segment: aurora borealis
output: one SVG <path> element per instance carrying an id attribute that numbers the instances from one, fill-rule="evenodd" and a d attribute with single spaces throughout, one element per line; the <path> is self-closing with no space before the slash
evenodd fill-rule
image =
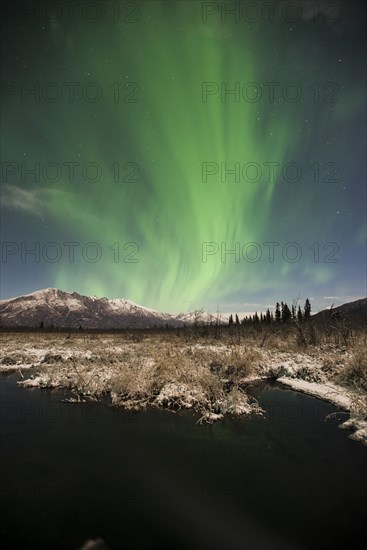
<path id="1" fill-rule="evenodd" d="M 77 2 L 71 11 L 69 2 L 34 2 L 37 11 L 31 13 L 32 2 L 9 4 L 2 31 L 1 124 L 2 148 L 2 299 L 50 286 L 89 295 L 127 298 L 146 306 L 174 313 L 203 307 L 210 311 L 259 311 L 281 299 L 311 296 L 315 309 L 366 296 L 365 60 L 364 2 L 276 2 L 270 18 L 265 2 L 247 3 L 182 1 L 104 2 Z"/>

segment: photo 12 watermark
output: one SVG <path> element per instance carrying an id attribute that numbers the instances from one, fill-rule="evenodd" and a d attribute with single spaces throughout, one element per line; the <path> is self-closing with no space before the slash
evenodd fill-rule
<path id="1" fill-rule="evenodd" d="M 311 82 L 307 85 L 297 82 L 263 81 L 265 82 L 236 80 L 231 82 L 225 81 L 206 81 L 201 83 L 201 97 L 202 103 L 239 103 L 257 104 L 261 102 L 271 104 L 276 104 L 280 102 L 292 104 L 299 103 L 306 100 L 316 103 L 334 104 L 340 101 L 338 94 L 340 90 L 339 84 L 335 81 L 329 81 L 323 82 L 317 81 Z"/>
<path id="2" fill-rule="evenodd" d="M 116 242 L 106 246 L 94 241 L 82 243 L 77 241 L 72 241 L 58 242 L 52 241 L 42 243 L 38 241 L 30 243 L 24 242 L 5 241 L 1 243 L 1 262 L 5 264 L 15 260 L 25 263 L 29 262 L 36 263 L 44 262 L 54 264 L 61 261 L 72 264 L 76 262 L 85 262 L 89 264 L 94 264 L 103 260 L 115 263 L 136 264 L 140 261 L 138 255 L 140 248 L 136 242 L 126 242 L 124 243 Z"/>
<path id="3" fill-rule="evenodd" d="M 76 184 L 85 183 L 92 184 L 104 181 L 106 177 L 113 180 L 114 183 L 140 183 L 140 167 L 136 162 L 128 161 L 124 162 L 116 161 L 112 161 L 108 167 L 104 166 L 100 163 L 93 161 L 82 163 L 76 161 L 66 160 L 61 162 L 50 161 L 45 163 L 24 161 L 19 162 L 11 161 L 5 161 L 1 163 L 1 183 L 6 184 L 20 184 L 41 183 L 52 184 L 61 182 L 63 183 Z"/>
<path id="4" fill-rule="evenodd" d="M 78 104 L 82 103 L 95 104 L 107 100 L 117 104 L 135 104 L 140 102 L 140 87 L 138 83 L 134 81 L 124 82 L 118 81 L 107 83 L 103 83 L 95 81 L 65 81 L 61 82 L 53 81 L 4 81 L 0 82 L 0 94 L 1 102 L 7 104 L 16 101 L 22 104 L 39 104 L 43 103 L 50 104 Z"/>
<path id="5" fill-rule="evenodd" d="M 341 14 L 341 6 L 340 2 L 331 0 L 326 2 L 310 1 L 306 2 L 265 0 L 253 1 L 244 0 L 243 2 L 237 1 L 206 1 L 201 3 L 201 18 L 203 24 L 217 23 L 226 24 L 243 24 L 268 23 L 272 24 L 282 22 L 288 24 L 295 24 L 304 20 L 311 20 L 316 24 L 325 21 L 328 23 L 334 23 Z"/>
<path id="6" fill-rule="evenodd" d="M 336 177 L 340 170 L 339 164 L 333 161 L 323 162 L 316 160 L 310 162 L 305 166 L 297 161 L 288 161 L 283 163 L 273 160 L 260 163 L 256 161 L 235 161 L 231 162 L 203 161 L 201 165 L 201 182 L 204 183 L 249 183 L 272 184 L 279 183 L 297 183 L 304 179 L 308 183 L 319 183 L 332 184 L 339 183 L 340 180 Z"/>
<path id="7" fill-rule="evenodd" d="M 328 242 L 324 243 L 314 242 L 310 245 L 304 246 L 297 242 L 293 241 L 283 243 L 275 241 L 256 242 L 252 241 L 243 243 L 239 242 L 203 242 L 201 246 L 201 260 L 203 263 L 212 262 L 218 262 L 225 263 L 229 262 L 238 263 L 242 262 L 253 263 L 262 262 L 272 264 L 280 262 L 285 262 L 293 264 L 298 263 L 302 260 L 315 263 L 339 263 L 340 259 L 339 255 L 340 247 L 338 243 L 334 242 Z"/>
<path id="8" fill-rule="evenodd" d="M 4 22 L 16 21 L 25 24 L 40 23 L 45 25 L 50 24 L 62 24 L 75 25 L 84 24 L 93 25 L 109 23 L 126 24 L 138 24 L 141 20 L 144 1 L 131 1 L 115 0 L 111 1 L 91 0 L 77 0 L 73 1 L 61 0 L 13 0 L 15 1 L 3 3 L 0 10 L 1 17 Z"/>

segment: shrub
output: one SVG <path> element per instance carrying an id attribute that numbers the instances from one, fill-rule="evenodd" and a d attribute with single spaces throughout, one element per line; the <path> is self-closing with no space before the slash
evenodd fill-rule
<path id="1" fill-rule="evenodd" d="M 367 391 L 367 355 L 365 351 L 360 349 L 354 352 L 344 368 L 343 369 L 340 374 L 340 381 L 343 383 L 365 391 Z"/>

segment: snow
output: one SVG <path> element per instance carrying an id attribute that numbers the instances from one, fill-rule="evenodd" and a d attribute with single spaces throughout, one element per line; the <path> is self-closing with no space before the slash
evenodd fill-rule
<path id="1" fill-rule="evenodd" d="M 202 396 L 198 395 L 198 393 L 185 384 L 178 385 L 173 383 L 167 383 L 161 390 L 159 394 L 156 399 L 157 404 L 164 406 L 170 407 L 176 403 L 174 402 L 180 402 L 184 408 L 192 408 L 194 404 L 198 402 Z"/>
<path id="2" fill-rule="evenodd" d="M 124 299 L 110 299 L 108 301 L 111 306 L 117 309 L 124 308 L 128 311 L 141 310 L 146 312 L 152 314 L 159 316 L 163 318 L 170 317 L 170 315 L 166 313 L 155 310 L 154 309 L 139 305 L 130 300 Z"/>
<path id="3" fill-rule="evenodd" d="M 44 387 L 48 385 L 48 383 L 46 379 L 47 378 L 40 375 L 33 378 L 27 379 L 18 383 L 18 384 L 28 388 Z"/>
<path id="4" fill-rule="evenodd" d="M 362 419 L 350 418 L 339 426 L 341 429 L 350 430 L 353 432 L 349 437 L 354 440 L 362 443 L 367 447 L 367 421 Z"/>
<path id="5" fill-rule="evenodd" d="M 324 384 L 313 382 L 309 382 L 304 380 L 284 377 L 279 377 L 277 381 L 292 388 L 297 391 L 325 400 L 349 412 L 351 404 L 351 397 L 347 395 L 345 388 L 336 385 L 329 382 L 328 384 Z"/>
<path id="6" fill-rule="evenodd" d="M 178 313 L 175 317 L 176 320 L 186 322 L 184 323 L 192 324 L 196 323 L 201 324 L 208 324 L 212 323 L 214 326 L 218 321 L 218 324 L 227 323 L 228 321 L 228 317 L 221 314 L 212 314 L 205 311 L 200 311 L 196 312 Z"/>
<path id="7" fill-rule="evenodd" d="M 356 392 L 334 384 L 330 382 L 324 384 L 297 379 L 284 377 L 279 377 L 276 381 L 295 390 L 327 401 L 344 410 L 351 413 L 351 417 L 340 425 L 339 428 L 355 431 L 350 436 L 350 438 L 361 442 L 367 446 L 367 421 L 362 418 L 358 418 L 358 415 L 354 416 L 356 414 L 353 410 L 353 403 L 355 398 L 358 394 Z"/>

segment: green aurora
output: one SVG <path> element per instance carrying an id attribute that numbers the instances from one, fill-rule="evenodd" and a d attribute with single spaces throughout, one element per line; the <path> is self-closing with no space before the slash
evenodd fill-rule
<path id="1" fill-rule="evenodd" d="M 201 307 L 244 310 L 243 303 L 311 295 L 364 293 L 365 273 L 360 272 L 365 244 L 365 220 L 363 216 L 363 133 L 360 119 L 364 109 L 363 79 L 358 78 L 358 61 L 348 33 L 336 34 L 326 21 L 268 22 L 221 21 L 216 15 L 203 22 L 201 2 L 140 2 L 136 22 L 113 21 L 113 4 L 105 3 L 109 8 L 100 23 L 48 24 L 27 30 L 33 41 L 32 61 L 18 44 L 19 67 L 26 66 L 18 81 L 98 83 L 103 93 L 97 102 L 84 101 L 79 92 L 71 104 L 64 88 L 59 102 L 7 100 L 4 127 L 8 135 L 2 158 L 27 163 L 97 163 L 102 171 L 99 181 L 85 181 L 77 168 L 72 182 L 65 168 L 59 181 L 7 178 L 6 189 L 13 184 L 42 196 L 41 214 L 17 209 L 17 230 L 11 218 L 15 209 L 6 208 L 6 242 L 57 242 L 64 251 L 58 262 L 43 262 L 42 275 L 33 269 L 29 291 L 47 285 L 91 295 L 128 298 L 144 305 L 167 311 L 182 311 Z M 78 252 L 84 243 L 97 243 L 103 253 L 99 262 L 88 261 Z M 287 162 L 303 167 L 299 181 L 285 181 L 282 169 Z M 247 182 L 241 169 L 249 162 L 263 168 L 258 182 L 250 165 Z M 302 253 L 298 261 L 292 261 L 296 248 L 289 247 L 289 259 L 281 253 L 287 243 L 296 243 Z M 65 242 L 80 243 L 72 263 L 65 252 Z M 273 103 L 269 99 L 269 82 L 277 82 Z M 239 178 L 222 170 L 231 168 L 240 165 Z M 269 261 L 269 244 L 276 242 L 274 261 Z M 303 96 L 293 102 L 295 87 L 288 83 L 296 83 Z M 240 95 L 220 93 L 239 85 Z M 14 259 L 10 258 L 3 270 L 10 275 Z M 269 181 L 269 165 L 274 162 L 273 180 Z M 315 102 L 316 87 L 320 88 L 321 100 Z M 319 181 L 315 181 L 316 162 L 320 168 Z M 215 173 L 202 177 L 206 166 Z M 220 253 L 237 247 L 237 254 Z M 333 180 L 331 172 L 336 163 L 338 171 Z M 205 249 L 213 252 L 203 262 Z M 10 70 L 6 78 L 17 81 Z"/>

